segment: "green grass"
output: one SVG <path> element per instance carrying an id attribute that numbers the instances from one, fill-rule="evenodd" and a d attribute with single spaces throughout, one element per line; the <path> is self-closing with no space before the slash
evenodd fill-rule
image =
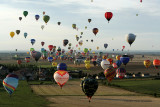
<path id="1" fill-rule="evenodd" d="M 154 96 L 155 92 L 159 98 L 160 96 L 160 87 L 159 83 L 160 85 L 160 80 L 114 80 L 113 82 L 112 80 L 111 86 L 114 86 L 118 87 L 131 91 L 143 94 L 152 95 Z"/>
<path id="2" fill-rule="evenodd" d="M 31 92 L 31 88 L 30 87 L 27 83 L 26 81 L 19 81 L 19 84 L 17 88 L 14 93 L 13 93 L 11 97 L 9 95 L 1 85 L 0 90 L 0 107 L 43 107 L 47 106 L 48 103 L 49 105 L 49 102 L 42 97 L 35 94 Z"/>

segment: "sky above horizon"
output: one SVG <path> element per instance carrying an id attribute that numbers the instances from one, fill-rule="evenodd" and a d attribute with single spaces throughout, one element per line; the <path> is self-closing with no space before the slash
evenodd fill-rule
<path id="1" fill-rule="evenodd" d="M 0 0 L 0 13 L 2 17 L 0 17 L 1 29 L 0 36 L 1 36 L 0 43 L 0 50 L 16 50 L 14 49 L 23 50 L 28 50 L 31 48 L 35 48 L 35 50 L 39 50 L 42 48 L 48 49 L 48 45 L 55 45 L 67 50 L 68 46 L 64 47 L 63 44 L 63 40 L 68 39 L 74 49 L 78 49 L 76 47 L 77 42 L 75 36 L 76 35 L 80 36 L 80 32 L 83 32 L 82 39 L 84 41 L 83 46 L 79 46 L 81 49 L 86 48 L 91 48 L 95 51 L 97 46 L 100 47 L 100 50 L 104 50 L 104 43 L 108 43 L 108 47 L 106 50 L 118 49 L 121 50 L 122 46 L 126 46 L 126 50 L 159 50 L 160 46 L 159 42 L 160 36 L 160 32 L 159 28 L 160 22 L 160 0 L 143 0 L 142 4 L 139 0 L 93 0 L 93 2 L 90 0 L 29 0 Z M 137 36 L 134 42 L 131 47 L 125 40 L 125 35 L 129 33 L 133 33 Z M 105 12 L 112 12 L 113 16 L 109 24 L 104 16 Z M 50 19 L 46 26 L 43 20 L 43 11 L 50 16 Z M 11 31 L 15 32 L 17 30 L 21 30 L 20 35 L 15 35 L 12 39 L 10 36 Z M 92 28 L 97 28 L 100 30 L 96 36 L 92 33 Z M 74 22 L 80 30 L 73 30 L 72 25 Z M 30 42 L 31 39 L 36 39 L 36 43 L 32 46 Z M 28 11 L 28 16 L 25 18 L 23 15 L 23 11 Z M 34 19 L 36 14 L 40 15 L 40 19 L 37 21 Z M 23 37 L 25 31 L 29 34 L 26 39 Z M 41 41 L 44 41 L 45 43 L 44 47 L 41 46 Z M 92 22 L 88 23 L 88 18 L 92 18 Z M 58 21 L 62 22 L 60 26 L 56 25 Z M 40 25 L 45 25 L 45 28 L 42 30 Z M 21 21 L 19 21 L 19 17 L 23 17 Z M 90 42 L 93 38 L 94 42 Z M 85 26 L 88 28 L 85 31 Z M 137 17 L 136 14 L 140 14 Z M 89 40 L 87 43 L 86 40 Z"/>

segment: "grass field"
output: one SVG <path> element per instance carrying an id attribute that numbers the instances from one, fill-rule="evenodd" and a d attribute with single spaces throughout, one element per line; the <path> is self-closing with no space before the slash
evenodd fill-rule
<path id="1" fill-rule="evenodd" d="M 160 87 L 159 83 L 160 85 L 160 80 L 147 80 L 143 79 L 145 80 L 116 80 L 112 81 L 111 85 L 114 86 L 125 89 L 130 91 L 139 93 L 146 94 L 150 95 L 155 96 L 155 93 L 157 97 L 160 97 Z"/>
<path id="2" fill-rule="evenodd" d="M 32 92 L 30 87 L 27 83 L 26 81 L 19 81 L 19 85 L 16 90 L 12 95 L 11 98 L 9 95 L 5 90 L 2 85 L 0 88 L 0 107 L 44 107 L 48 104 L 50 103 L 42 97 L 37 95 L 33 93 Z"/>

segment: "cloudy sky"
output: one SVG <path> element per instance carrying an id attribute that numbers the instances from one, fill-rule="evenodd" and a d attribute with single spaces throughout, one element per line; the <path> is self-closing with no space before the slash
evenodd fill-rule
<path id="1" fill-rule="evenodd" d="M 0 30 L 0 50 L 16 50 L 14 49 L 23 50 L 29 50 L 30 48 L 34 48 L 39 51 L 42 48 L 41 41 L 45 42 L 44 48 L 48 49 L 48 45 L 55 45 L 67 49 L 67 47 L 63 47 L 63 39 L 68 39 L 74 48 L 76 49 L 75 45 L 77 44 L 75 37 L 75 35 L 80 36 L 80 32 L 83 32 L 82 38 L 84 42 L 84 45 L 80 47 L 81 49 L 86 48 L 92 48 L 94 51 L 98 45 L 102 51 L 104 48 L 104 43 L 108 43 L 108 47 L 107 50 L 118 49 L 122 49 L 122 46 L 126 46 L 126 50 L 159 50 L 160 48 L 160 5 L 160 0 L 143 0 L 142 4 L 139 0 L 93 0 L 93 2 L 90 0 L 0 0 L 0 15 L 1 13 L 0 22 L 1 23 Z M 125 34 L 132 33 L 138 36 L 133 44 L 131 48 L 125 39 Z M 113 17 L 109 24 L 104 16 L 105 12 L 113 12 Z M 43 20 L 43 11 L 50 16 L 50 20 L 46 25 Z M 17 30 L 21 30 L 20 35 L 15 35 L 13 39 L 9 36 L 11 31 L 15 32 Z M 92 33 L 92 28 L 97 28 L 100 30 L 96 36 Z M 75 23 L 79 29 L 78 31 L 72 29 L 72 24 Z M 29 13 L 26 19 L 23 15 L 23 11 L 28 11 Z M 36 39 L 36 43 L 32 46 L 30 42 L 31 39 Z M 37 21 L 34 19 L 36 14 L 40 15 L 40 19 Z M 23 37 L 25 31 L 29 34 L 26 39 Z M 92 22 L 88 23 L 88 18 L 92 18 Z M 60 20 L 61 24 L 59 27 L 56 23 Z M 44 31 L 41 29 L 41 25 L 45 25 Z M 22 17 L 22 21 L 19 21 L 19 17 Z M 94 43 L 90 42 L 91 39 L 93 39 Z M 88 26 L 87 30 L 85 30 L 85 26 Z M 137 17 L 136 14 L 140 14 Z M 89 42 L 86 42 L 87 39 Z"/>

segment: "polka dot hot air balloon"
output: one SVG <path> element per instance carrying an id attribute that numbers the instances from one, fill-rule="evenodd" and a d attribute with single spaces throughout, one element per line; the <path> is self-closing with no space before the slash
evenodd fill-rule
<path id="1" fill-rule="evenodd" d="M 4 80 L 3 81 L 3 85 L 5 89 L 10 95 L 14 92 L 18 85 L 18 76 L 15 74 L 8 74 Z"/>

